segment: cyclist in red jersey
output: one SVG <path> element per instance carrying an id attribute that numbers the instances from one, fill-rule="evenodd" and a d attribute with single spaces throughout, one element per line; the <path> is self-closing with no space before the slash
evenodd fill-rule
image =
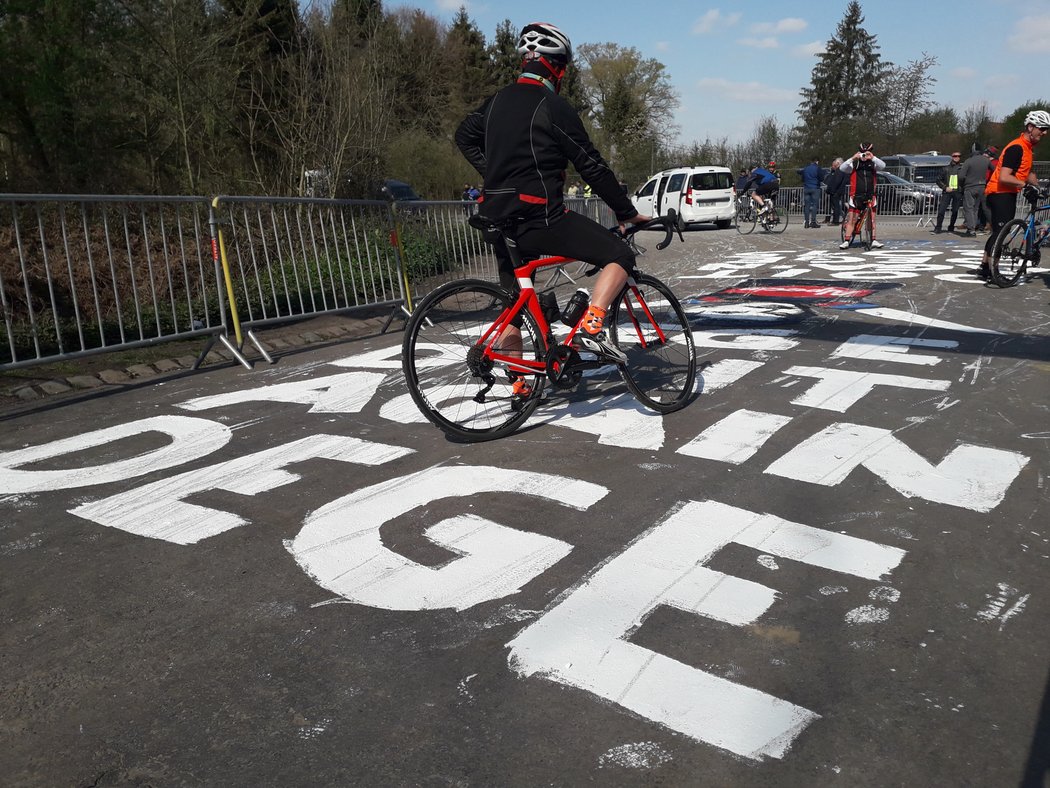
<path id="1" fill-rule="evenodd" d="M 839 170 L 849 175 L 847 199 L 847 213 L 845 238 L 839 246 L 840 250 L 849 248 L 852 236 L 857 230 L 856 226 L 865 207 L 870 205 L 872 213 L 872 248 L 881 248 L 885 245 L 875 239 L 875 227 L 874 218 L 876 211 L 876 172 L 885 168 L 885 163 L 874 155 L 872 143 L 861 143 L 858 148 L 858 152 L 841 164 Z"/>
<path id="2" fill-rule="evenodd" d="M 589 188 L 609 205 L 623 229 L 626 223 L 641 224 L 652 218 L 638 213 L 613 172 L 592 143 L 575 109 L 557 93 L 573 56 L 570 40 L 560 29 L 549 23 L 530 23 L 522 29 L 516 48 L 523 59 L 519 80 L 496 93 L 462 121 L 454 136 L 459 149 L 485 179 L 478 213 L 488 220 L 501 222 L 524 258 L 551 255 L 569 257 L 601 267 L 578 340 L 581 348 L 622 364 L 627 357 L 606 338 L 602 329 L 606 311 L 622 289 L 636 261 L 631 247 L 594 221 L 568 210 L 563 201 L 566 167 L 570 161 Z M 504 239 L 490 235 L 499 263 L 501 285 L 512 292 L 515 285 L 514 272 Z M 502 337 L 506 350 L 521 344 L 520 334 Z"/>
<path id="3" fill-rule="evenodd" d="M 994 170 L 985 188 L 985 192 L 990 218 L 990 230 L 980 267 L 969 272 L 985 279 L 990 277 L 989 263 L 997 235 L 1004 225 L 1014 218 L 1016 210 L 1017 194 L 1023 190 L 1027 198 L 1034 201 L 1039 193 L 1039 181 L 1032 169 L 1033 149 L 1050 130 L 1050 113 L 1043 110 L 1034 110 L 1025 115 L 1024 130 L 1017 138 L 1004 147 Z"/>

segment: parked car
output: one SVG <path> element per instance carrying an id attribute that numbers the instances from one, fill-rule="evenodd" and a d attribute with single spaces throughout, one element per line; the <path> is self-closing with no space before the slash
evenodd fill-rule
<path id="1" fill-rule="evenodd" d="M 420 201 L 422 199 L 414 190 L 410 185 L 402 181 L 391 179 L 387 179 L 383 181 L 378 190 L 378 198 L 396 202 L 403 202 Z"/>
<path id="2" fill-rule="evenodd" d="M 670 208 L 678 212 L 681 229 L 693 223 L 714 222 L 721 229 L 731 227 L 734 214 L 733 176 L 728 168 L 717 166 L 677 167 L 659 172 L 649 178 L 645 184 L 632 195 L 632 202 L 639 213 L 656 216 L 666 214 Z"/>
<path id="3" fill-rule="evenodd" d="M 934 185 L 913 183 L 893 174 L 884 171 L 878 173 L 876 190 L 878 201 L 878 212 L 882 214 L 897 214 L 912 215 L 918 213 L 929 213 L 936 208 L 940 193 L 940 189 Z"/>

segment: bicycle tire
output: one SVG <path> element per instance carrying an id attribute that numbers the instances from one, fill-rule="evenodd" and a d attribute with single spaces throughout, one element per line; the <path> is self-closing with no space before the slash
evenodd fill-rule
<path id="1" fill-rule="evenodd" d="M 994 242 L 989 269 L 990 280 L 1000 288 L 1006 288 L 1017 284 L 1027 268 L 1030 251 L 1030 243 L 1027 236 L 1027 220 L 1013 219 L 1001 229 Z"/>
<path id="2" fill-rule="evenodd" d="M 427 296 L 413 312 L 406 326 L 402 349 L 402 367 L 411 397 L 425 417 L 452 438 L 466 442 L 478 442 L 497 439 L 513 433 L 528 419 L 539 403 L 546 378 L 544 374 L 522 375 L 533 390 L 526 399 L 511 394 L 512 383 L 504 365 L 491 364 L 472 367 L 468 355 L 482 335 L 482 331 L 496 321 L 504 310 L 513 305 L 515 298 L 495 284 L 481 280 L 465 279 L 443 285 Z M 524 309 L 520 314 L 522 325 L 522 358 L 540 360 L 546 359 L 546 344 L 533 317 Z M 496 380 L 487 392 L 482 393 L 488 383 L 481 377 L 484 372 Z"/>
<path id="3" fill-rule="evenodd" d="M 769 212 L 771 216 L 767 217 L 766 228 L 769 232 L 776 234 L 783 233 L 789 222 L 789 211 L 783 211 L 782 213 L 777 205 L 772 203 Z"/>
<path id="4" fill-rule="evenodd" d="M 870 251 L 872 247 L 873 235 L 873 218 L 870 208 L 865 210 L 861 218 L 860 233 L 861 242 L 866 251 Z"/>
<path id="5" fill-rule="evenodd" d="M 627 357 L 627 363 L 619 367 L 621 376 L 631 393 L 645 406 L 660 413 L 672 413 L 689 403 L 695 387 L 697 361 L 693 336 L 686 315 L 677 298 L 665 284 L 652 275 L 636 274 L 634 288 L 628 285 L 611 307 L 607 322 L 610 339 Z M 659 341 L 655 326 L 661 327 L 665 341 Z M 652 318 L 639 306 L 638 293 Z"/>
<path id="6" fill-rule="evenodd" d="M 738 208 L 734 216 L 734 223 L 739 234 L 745 235 L 750 234 L 754 231 L 757 220 L 757 212 L 754 206 L 752 205 L 745 208 Z"/>

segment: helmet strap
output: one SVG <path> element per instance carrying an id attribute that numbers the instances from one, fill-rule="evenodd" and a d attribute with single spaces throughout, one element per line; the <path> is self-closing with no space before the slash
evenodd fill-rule
<path id="1" fill-rule="evenodd" d="M 538 81 L 555 93 L 559 92 L 562 79 L 566 71 L 566 65 L 556 66 L 541 55 L 526 58 L 523 62 L 523 72 L 518 81 L 524 79 Z M 543 64 L 552 79 L 549 78 L 529 68 L 534 64 Z"/>

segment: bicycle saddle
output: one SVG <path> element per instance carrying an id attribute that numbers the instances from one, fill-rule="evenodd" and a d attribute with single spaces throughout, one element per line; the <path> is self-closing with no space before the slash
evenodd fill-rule
<path id="1" fill-rule="evenodd" d="M 492 219 L 476 213 L 469 217 L 468 222 L 472 227 L 482 231 L 496 231 L 502 233 L 514 228 L 521 220 L 515 217 L 500 219 Z"/>

